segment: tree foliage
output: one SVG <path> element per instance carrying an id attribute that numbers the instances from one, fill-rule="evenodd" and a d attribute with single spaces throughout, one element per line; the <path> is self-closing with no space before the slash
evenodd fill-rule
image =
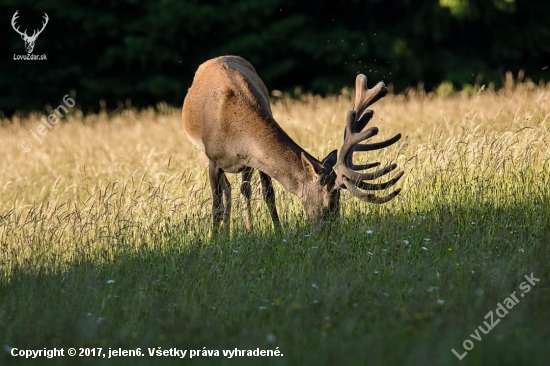
<path id="1" fill-rule="evenodd" d="M 209 58 L 226 54 L 239 54 L 251 62 L 270 89 L 290 89 L 296 87 L 320 93 L 332 92 L 352 83 L 356 73 L 362 72 L 372 79 L 383 79 L 398 91 L 421 82 L 429 89 L 446 80 L 458 87 L 477 82 L 483 74 L 482 82 L 498 82 L 505 71 L 523 69 L 534 79 L 547 78 L 550 53 L 550 3 L 536 0 L 394 0 L 330 0 L 306 1 L 274 0 L 152 1 L 124 0 L 76 2 L 46 0 L 26 1 L 2 0 L 3 41 L 0 47 L 0 110 L 9 114 L 16 110 L 42 109 L 47 104 L 55 105 L 70 90 L 83 110 L 98 109 L 102 100 L 110 109 L 128 100 L 135 106 L 154 105 L 162 101 L 175 105 L 181 104 L 198 65 Z M 19 9 L 21 29 L 39 28 L 45 11 L 51 20 L 36 42 L 34 54 L 47 54 L 47 61 L 15 61 L 12 54 L 25 54 L 22 40 L 10 27 L 10 18 Z"/>

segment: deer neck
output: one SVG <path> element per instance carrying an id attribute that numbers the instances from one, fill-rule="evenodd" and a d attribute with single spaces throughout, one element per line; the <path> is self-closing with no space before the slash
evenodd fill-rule
<path id="1" fill-rule="evenodd" d="M 315 165 L 320 165 L 320 162 L 314 158 L 297 144 L 283 131 L 279 129 L 272 137 L 269 142 L 265 142 L 259 147 L 263 153 L 256 155 L 260 157 L 259 161 L 255 164 L 257 168 L 277 181 L 288 191 L 301 198 L 309 187 L 312 182 L 311 177 L 303 166 L 301 159 L 301 154 L 304 153 L 309 160 Z"/>

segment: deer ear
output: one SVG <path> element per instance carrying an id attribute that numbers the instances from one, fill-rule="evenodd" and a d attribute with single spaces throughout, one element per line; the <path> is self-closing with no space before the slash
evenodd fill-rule
<path id="1" fill-rule="evenodd" d="M 322 164 L 325 166 L 332 168 L 334 168 L 335 165 L 337 161 L 337 150 L 334 150 L 328 154 L 322 161 Z"/>
<path id="2" fill-rule="evenodd" d="M 309 175 L 313 178 L 317 177 L 317 173 L 312 163 L 308 160 L 303 152 L 301 154 L 301 159 L 303 167 L 308 174 Z"/>

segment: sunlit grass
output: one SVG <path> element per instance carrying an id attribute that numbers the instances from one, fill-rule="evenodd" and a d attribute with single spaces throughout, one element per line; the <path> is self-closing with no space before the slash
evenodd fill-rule
<path id="1" fill-rule="evenodd" d="M 542 281 L 485 340 L 477 343 L 464 362 L 501 365 L 516 359 L 530 365 L 546 359 L 548 330 L 543 324 L 548 315 L 548 244 L 550 240 L 550 185 L 548 136 L 550 131 L 550 87 L 510 83 L 503 91 L 478 90 L 474 93 L 439 97 L 419 91 L 385 98 L 376 104 L 373 124 L 379 126 L 382 139 L 400 132 L 406 137 L 390 149 L 365 156 L 365 160 L 395 161 L 406 173 L 400 184 L 403 193 L 386 205 L 369 205 L 345 195 L 341 221 L 328 232 L 311 231 L 304 219 L 299 201 L 276 186 L 278 207 L 283 223 L 283 231 L 275 233 L 254 179 L 254 229 L 246 231 L 238 198 L 238 176 L 231 176 L 234 201 L 231 238 L 210 238 L 210 199 L 205 164 L 181 129 L 180 110 L 161 105 L 155 110 L 122 110 L 116 113 L 85 116 L 74 110 L 44 136 L 41 146 L 31 135 L 43 114 L 1 121 L 0 170 L 0 288 L 0 345 L 22 348 L 67 347 L 175 347 L 186 349 L 280 348 L 285 357 L 269 361 L 280 364 L 356 364 L 372 359 L 374 364 L 422 364 L 429 356 L 437 365 L 458 362 L 449 349 L 462 349 L 462 342 L 483 320 L 484 315 L 518 287 L 524 274 L 535 273 Z M 319 158 L 341 145 L 345 114 L 352 104 L 348 90 L 327 99 L 304 94 L 295 101 L 279 93 L 273 102 L 275 119 L 300 145 Z M 28 154 L 18 150 L 18 140 L 28 137 L 34 145 Z M 196 362 L 216 365 L 222 360 L 211 358 Z M 239 364 L 255 364 L 254 359 L 241 358 Z M 161 363 L 175 363 L 177 359 L 156 359 Z M 0 360 L 14 362 L 6 353 Z M 139 362 L 149 364 L 156 360 L 145 358 Z"/>

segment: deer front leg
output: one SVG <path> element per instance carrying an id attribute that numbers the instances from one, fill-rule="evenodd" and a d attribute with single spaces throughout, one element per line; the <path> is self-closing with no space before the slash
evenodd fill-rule
<path id="1" fill-rule="evenodd" d="M 221 222 L 222 216 L 225 212 L 223 199 L 225 198 L 226 184 L 229 185 L 225 176 L 224 172 L 220 169 L 217 166 L 212 160 L 209 160 L 209 178 L 212 196 L 212 206 L 213 228 L 213 232 L 217 233 Z M 226 215 L 224 215 L 224 227 L 227 226 L 226 221 Z M 229 194 L 229 202 L 230 200 L 230 192 Z"/>
<path id="2" fill-rule="evenodd" d="M 230 225 L 231 203 L 231 186 L 224 172 L 222 170 L 221 175 L 221 183 L 223 195 L 224 212 L 223 217 L 223 228 L 227 235 L 230 231 Z"/>
<path id="3" fill-rule="evenodd" d="M 267 205 L 275 228 L 279 230 L 281 226 L 276 207 L 275 200 L 275 194 L 273 186 L 271 177 L 264 173 L 260 171 L 260 177 L 262 189 L 262 194 L 263 198 Z"/>
<path id="4" fill-rule="evenodd" d="M 254 172 L 252 168 L 245 168 L 241 173 L 241 183 L 240 188 L 241 198 L 245 211 L 245 222 L 247 229 L 251 229 L 251 179 Z"/>

